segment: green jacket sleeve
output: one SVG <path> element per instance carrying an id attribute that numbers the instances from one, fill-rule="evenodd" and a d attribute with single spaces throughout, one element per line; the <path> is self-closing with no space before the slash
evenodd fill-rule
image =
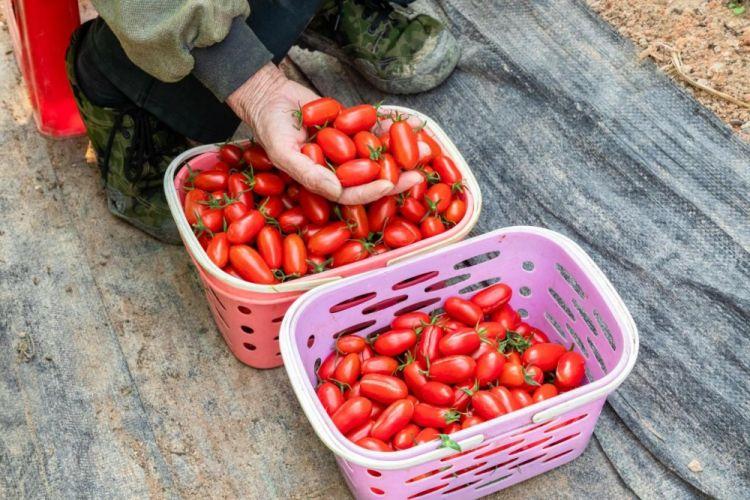
<path id="1" fill-rule="evenodd" d="M 170 82 L 178 81 L 195 70 L 196 77 L 200 80 L 222 100 L 272 57 L 270 53 L 244 22 L 250 11 L 248 0 L 93 0 L 94 6 L 118 39 L 129 59 L 146 72 L 160 80 Z"/>

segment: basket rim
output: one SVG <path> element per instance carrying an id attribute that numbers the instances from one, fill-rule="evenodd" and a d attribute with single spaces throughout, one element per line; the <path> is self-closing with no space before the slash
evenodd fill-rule
<path id="1" fill-rule="evenodd" d="M 457 432 L 452 436 L 464 451 L 473 448 L 484 441 L 483 431 L 503 425 L 509 420 L 526 414 L 534 424 L 543 422 L 598 399 L 604 398 L 621 384 L 633 368 L 637 357 L 639 341 L 637 327 L 622 299 L 602 271 L 578 244 L 565 236 L 547 229 L 530 226 L 512 226 L 498 229 L 441 249 L 429 255 L 416 256 L 390 269 L 394 273 L 401 267 L 419 259 L 434 258 L 459 246 L 469 245 L 478 240 L 513 233 L 532 233 L 547 238 L 560 246 L 581 267 L 589 272 L 588 276 L 612 312 L 623 334 L 623 353 L 615 367 L 600 379 L 565 393 L 552 399 L 533 404 L 517 411 Z M 332 283 L 305 294 L 293 303 L 282 321 L 279 338 L 284 366 L 294 391 L 306 416 L 321 441 L 338 457 L 361 466 L 381 470 L 397 470 L 411 467 L 457 453 L 453 450 L 438 447 L 440 443 L 427 443 L 405 450 L 387 453 L 368 450 L 355 445 L 325 420 L 330 418 L 321 411 L 313 392 L 306 390 L 305 386 L 308 382 L 294 336 L 300 311 L 318 297 L 347 284 L 343 283 Z M 350 280 L 367 280 L 376 270 L 350 278 Z"/>
<path id="2" fill-rule="evenodd" d="M 165 172 L 163 184 L 168 205 L 173 219 L 187 251 L 208 276 L 226 286 L 242 291 L 264 294 L 277 294 L 293 292 L 303 292 L 322 285 L 340 281 L 347 276 L 334 275 L 315 278 L 309 277 L 274 285 L 264 285 L 252 283 L 234 277 L 223 271 L 210 260 L 197 239 L 183 214 L 174 180 L 177 172 L 187 161 L 201 154 L 218 150 L 219 144 L 210 144 L 195 147 L 185 151 L 173 159 Z M 482 204 L 482 194 L 478 183 L 466 160 L 446 133 L 433 119 L 416 110 L 401 106 L 383 104 L 380 108 L 414 116 L 425 123 L 425 128 L 434 134 L 440 144 L 449 155 L 461 172 L 472 202 L 466 211 L 471 213 L 468 220 L 459 222 L 456 232 L 446 231 L 446 236 L 436 235 L 434 241 L 421 248 L 396 256 L 385 262 L 385 268 L 417 254 L 425 253 L 463 239 L 477 223 Z M 347 266 L 343 266 L 338 270 L 346 270 Z"/>

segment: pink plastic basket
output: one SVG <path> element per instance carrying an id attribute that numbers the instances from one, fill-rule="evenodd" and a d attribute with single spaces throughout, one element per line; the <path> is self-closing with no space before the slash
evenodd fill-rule
<path id="1" fill-rule="evenodd" d="M 416 117 L 427 123 L 425 130 L 439 142 L 446 154 L 452 158 L 463 174 L 467 206 L 467 211 L 463 220 L 446 232 L 410 246 L 388 252 L 365 260 L 308 277 L 273 286 L 253 284 L 230 276 L 210 261 L 189 226 L 182 210 L 184 195 L 182 187 L 189 174 L 186 164 L 194 171 L 209 169 L 216 163 L 218 146 L 210 145 L 193 148 L 176 157 L 165 172 L 164 187 L 170 210 L 186 248 L 197 268 L 215 321 L 230 350 L 242 362 L 256 368 L 273 368 L 282 364 L 278 336 L 281 321 L 292 302 L 307 290 L 359 273 L 392 265 L 407 257 L 432 250 L 464 238 L 475 225 L 481 209 L 481 191 L 465 160 L 442 129 L 426 116 L 411 109 L 394 106 L 382 106 L 383 111 L 391 110 Z"/>
<path id="2" fill-rule="evenodd" d="M 356 498 L 473 498 L 487 495 L 573 460 L 584 451 L 607 395 L 623 381 L 635 363 L 639 342 L 634 322 L 615 290 L 592 260 L 572 241 L 552 231 L 529 227 L 514 227 L 495 231 L 379 271 L 313 290 L 293 304 L 282 324 L 281 347 L 287 373 L 303 409 L 320 439 L 334 452 L 343 474 Z M 555 341 L 574 345 L 586 357 L 587 383 L 582 387 L 491 421 L 460 431 L 451 437 L 460 444 L 462 452 L 440 447 L 438 442 L 428 443 L 403 451 L 385 453 L 366 450 L 347 440 L 333 425 L 315 394 L 316 370 L 342 332 L 368 335 L 384 330 L 396 314 L 418 309 L 429 312 L 439 307 L 448 295 L 466 294 L 500 280 L 511 285 L 515 292 L 510 303 L 529 323 L 542 328 Z"/>

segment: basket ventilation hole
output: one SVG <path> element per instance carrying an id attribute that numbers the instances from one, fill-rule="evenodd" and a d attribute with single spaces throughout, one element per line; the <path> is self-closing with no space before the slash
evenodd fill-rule
<path id="1" fill-rule="evenodd" d="M 582 433 L 578 432 L 573 434 L 572 434 L 555 441 L 544 446 L 544 449 L 547 449 L 572 439 L 580 435 Z"/>
<path id="2" fill-rule="evenodd" d="M 281 352 L 278 352 L 274 355 L 277 357 L 281 357 Z"/>
<path id="3" fill-rule="evenodd" d="M 385 326 L 380 328 L 374 331 L 369 333 L 365 336 L 368 341 L 374 341 L 375 338 L 380 335 L 392 329 L 389 327 L 391 326 L 387 325 Z"/>
<path id="4" fill-rule="evenodd" d="M 593 353 L 595 358 L 603 373 L 607 373 L 608 371 L 603 359 L 597 348 L 590 338 L 586 338 L 588 344 Z"/>
<path id="5" fill-rule="evenodd" d="M 550 287 L 548 291 L 553 298 L 561 309 L 571 320 L 575 321 L 575 317 L 570 309 L 563 299 L 556 290 Z"/>
<path id="6" fill-rule="evenodd" d="M 464 474 L 481 467 L 487 464 L 486 460 L 485 462 L 481 462 L 464 468 L 445 475 L 440 478 L 445 479 L 454 478 Z"/>
<path id="7" fill-rule="evenodd" d="M 526 297 L 530 297 L 531 295 L 531 290 L 528 286 L 524 286 L 519 289 L 519 294 L 522 296 Z"/>
<path id="8" fill-rule="evenodd" d="M 362 310 L 363 315 L 371 314 L 375 312 L 389 308 L 404 301 L 408 299 L 408 295 L 401 295 L 399 296 L 392 297 L 377 303 L 371 305 Z"/>
<path id="9" fill-rule="evenodd" d="M 517 454 L 535 447 L 547 441 L 553 437 L 551 435 L 546 437 L 528 444 L 510 452 L 509 451 L 509 456 Z"/>
<path id="10" fill-rule="evenodd" d="M 518 439 L 518 440 L 508 443 L 502 445 L 498 447 L 492 449 L 473 458 L 478 460 L 498 453 L 511 447 L 523 442 L 523 439 Z"/>
<path id="11" fill-rule="evenodd" d="M 543 432 L 547 433 L 552 432 L 556 430 L 570 425 L 587 417 L 589 415 L 586 413 L 581 415 L 580 415 L 564 421 L 557 424 L 548 428 Z M 557 421 L 553 421 L 553 423 L 555 422 Z"/>
<path id="12" fill-rule="evenodd" d="M 398 290 L 412 286 L 423 282 L 433 278 L 439 275 L 439 271 L 430 271 L 401 281 L 393 285 L 392 288 L 394 290 Z"/>
<path id="13" fill-rule="evenodd" d="M 587 313 L 575 298 L 572 301 L 574 306 L 583 320 L 586 324 L 588 328 L 595 336 L 599 335 L 598 331 L 596 327 Z"/>
<path id="14" fill-rule="evenodd" d="M 570 449 L 557 454 L 551 457 L 545 459 L 543 462 L 546 463 L 566 455 L 572 452 L 573 450 L 574 449 Z"/>
<path id="15" fill-rule="evenodd" d="M 374 320 L 367 320 L 369 321 L 362 322 L 346 328 L 338 332 L 333 334 L 333 338 L 336 339 L 341 336 L 350 334 L 358 332 L 367 328 L 375 324 L 377 322 Z"/>
<path id="16" fill-rule="evenodd" d="M 277 323 L 281 322 L 284 318 L 283 314 L 282 316 L 275 318 L 272 321 L 272 323 Z"/>
<path id="17" fill-rule="evenodd" d="M 529 272 L 533 271 L 535 266 L 533 262 L 531 261 L 525 261 L 524 263 L 523 261 L 522 267 L 525 271 Z"/>
<path id="18" fill-rule="evenodd" d="M 585 299 L 585 293 L 580 285 L 575 279 L 561 264 L 557 263 L 556 268 L 565 281 L 568 283 L 573 290 L 581 299 Z"/>
<path id="19" fill-rule="evenodd" d="M 611 331 L 606 323 L 598 312 L 595 309 L 593 313 L 599 325 L 603 332 L 605 337 L 613 350 L 617 350 L 617 347 L 614 341 Z"/>
<path id="20" fill-rule="evenodd" d="M 493 479 L 477 487 L 477 489 L 479 489 L 487 487 L 493 485 L 511 477 L 513 475 L 511 474 L 507 475 L 506 475 L 499 478 Z"/>
<path id="21" fill-rule="evenodd" d="M 582 354 L 588 358 L 588 352 L 580 338 L 577 333 L 570 325 L 571 324 L 566 323 L 566 327 L 569 333 L 582 352 Z"/>
<path id="22" fill-rule="evenodd" d="M 501 279 L 498 277 L 493 277 L 468 286 L 459 290 L 459 294 L 465 294 L 477 290 L 483 289 L 491 285 L 500 281 Z"/>
<path id="23" fill-rule="evenodd" d="M 449 483 L 444 483 L 428 489 L 427 489 L 409 497 L 407 498 L 409 499 L 418 498 L 439 490 L 449 485 Z"/>
<path id="24" fill-rule="evenodd" d="M 553 327 L 560 337 L 564 339 L 568 337 L 557 320 L 552 316 L 548 313 L 545 312 L 544 316 L 548 323 Z"/>
<path id="25" fill-rule="evenodd" d="M 380 496 L 380 495 L 384 495 L 385 493 L 383 490 L 375 487 L 371 487 L 370 489 L 372 492 L 373 493 Z"/>
<path id="26" fill-rule="evenodd" d="M 422 474 L 413 477 L 407 480 L 406 483 L 411 483 L 425 479 L 447 470 L 453 466 L 451 465 L 447 465 L 440 468 L 432 470 Z"/>
<path id="27" fill-rule="evenodd" d="M 424 300 L 410 305 L 403 308 L 395 312 L 394 315 L 397 316 L 418 310 L 424 308 L 441 301 L 441 297 L 432 297 L 434 298 Z"/>
<path id="28" fill-rule="evenodd" d="M 322 363 L 322 362 L 321 358 L 317 358 L 314 363 L 314 372 L 317 373 Z"/>
<path id="29" fill-rule="evenodd" d="M 243 345 L 246 349 L 252 351 L 254 351 L 258 348 L 254 345 L 249 343 L 243 343 Z"/>
<path id="30" fill-rule="evenodd" d="M 315 339 L 315 338 L 314 334 L 313 334 L 309 336 L 307 340 L 307 347 L 310 348 L 314 345 Z"/>
<path id="31" fill-rule="evenodd" d="M 530 463 L 535 461 L 546 456 L 543 454 L 541 454 L 526 460 L 518 463 L 512 466 L 511 468 L 519 468 Z"/>
<path id="32" fill-rule="evenodd" d="M 528 312 L 527 310 L 523 308 L 519 308 L 517 311 L 520 317 L 524 319 L 528 317 Z"/>
<path id="33" fill-rule="evenodd" d="M 371 469 L 367 469 L 368 474 L 369 474 L 374 477 L 381 477 L 382 475 L 379 471 Z"/>
<path id="34" fill-rule="evenodd" d="M 349 309 L 363 303 L 373 298 L 377 295 L 376 292 L 369 292 L 354 297 L 338 303 L 332 306 L 328 311 L 332 313 L 336 313 L 344 310 Z"/>
<path id="35" fill-rule="evenodd" d="M 238 305 L 238 311 L 243 314 L 247 315 L 251 314 L 251 310 L 248 308 L 244 306 L 240 305 L 239 307 Z"/>
<path id="36" fill-rule="evenodd" d="M 500 251 L 492 251 L 472 257 L 458 263 L 453 266 L 456 270 L 469 267 L 474 266 L 479 264 L 496 258 L 500 255 Z"/>
<path id="37" fill-rule="evenodd" d="M 478 480 L 474 480 L 476 481 L 469 482 L 467 483 L 443 492 L 442 493 L 443 495 L 447 495 L 463 489 L 468 487 L 480 481 Z"/>
<path id="38" fill-rule="evenodd" d="M 514 457 L 510 459 L 503 462 L 487 468 L 476 473 L 475 476 L 483 475 L 490 472 L 493 472 L 506 466 L 518 460 L 518 457 Z"/>
<path id="39" fill-rule="evenodd" d="M 516 436 L 525 434 L 543 426 L 547 425 L 547 421 L 543 423 L 539 424 L 532 424 L 524 428 L 518 432 L 511 435 L 512 436 Z"/>
<path id="40" fill-rule="evenodd" d="M 477 452 L 478 451 L 488 446 L 490 444 L 484 444 L 484 445 L 477 447 L 458 453 L 442 458 L 441 461 L 445 462 L 446 461 L 454 460 L 468 454 Z"/>
<path id="41" fill-rule="evenodd" d="M 469 274 L 462 274 L 443 280 L 439 281 L 430 285 L 425 288 L 424 292 L 431 292 L 443 289 L 449 287 L 466 280 L 472 276 Z"/>
<path id="42" fill-rule="evenodd" d="M 241 325 L 241 330 L 246 333 L 248 334 L 252 334 L 254 332 L 253 328 L 250 327 L 246 325 Z"/>

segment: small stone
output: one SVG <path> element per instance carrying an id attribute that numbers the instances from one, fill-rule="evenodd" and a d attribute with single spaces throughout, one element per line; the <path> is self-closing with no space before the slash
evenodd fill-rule
<path id="1" fill-rule="evenodd" d="M 748 29 L 745 29 L 743 34 L 741 38 L 741 43 L 746 46 L 750 46 L 750 28 L 746 28 Z"/>
<path id="2" fill-rule="evenodd" d="M 692 472 L 697 473 L 701 472 L 703 471 L 703 467 L 701 463 L 696 459 L 693 459 L 688 465 L 688 467 Z"/>
<path id="3" fill-rule="evenodd" d="M 729 121 L 730 125 L 739 127 L 743 125 L 744 123 L 742 120 L 738 119 L 730 119 Z"/>
<path id="4" fill-rule="evenodd" d="M 35 275 L 32 279 L 32 281 L 34 285 L 38 285 L 40 281 L 41 280 L 37 277 Z"/>

